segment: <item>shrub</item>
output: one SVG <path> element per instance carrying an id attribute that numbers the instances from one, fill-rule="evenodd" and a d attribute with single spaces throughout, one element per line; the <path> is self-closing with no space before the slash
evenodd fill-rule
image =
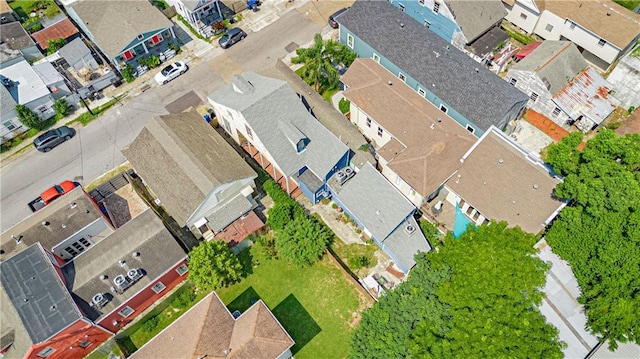
<path id="1" fill-rule="evenodd" d="M 294 265 L 298 267 L 305 267 L 313 264 L 322 256 L 327 245 L 333 238 L 333 234 L 330 229 L 313 217 L 300 217 L 288 223 L 285 228 L 281 231 L 276 232 L 276 249 L 279 255 L 291 262 Z"/>
<path id="2" fill-rule="evenodd" d="M 69 106 L 67 102 L 64 98 L 60 98 L 54 103 L 54 107 L 56 114 L 58 118 L 62 118 L 66 116 L 68 114 L 69 110 Z"/>
<path id="3" fill-rule="evenodd" d="M 427 220 L 423 219 L 419 220 L 419 225 L 422 232 L 427 240 L 430 241 L 438 239 L 440 235 L 440 233 L 436 226 Z"/>
<path id="4" fill-rule="evenodd" d="M 182 309 L 187 307 L 196 299 L 196 294 L 193 287 L 185 285 L 181 290 L 181 292 L 175 298 L 170 305 L 178 309 Z"/>
<path id="5" fill-rule="evenodd" d="M 339 102 L 339 109 L 341 112 L 341 113 L 345 114 L 349 112 L 350 112 L 350 101 L 344 98 L 341 98 Z"/>
<path id="6" fill-rule="evenodd" d="M 277 258 L 277 252 L 275 242 L 275 238 L 271 235 L 264 235 L 266 236 L 261 236 L 257 238 L 253 249 L 257 252 L 257 256 L 253 257 L 263 258 L 268 260 Z"/>
<path id="7" fill-rule="evenodd" d="M 138 62 L 140 64 L 148 67 L 149 68 L 154 68 L 160 65 L 160 60 L 158 56 L 154 55 L 149 55 L 149 56 L 141 58 Z"/>
<path id="8" fill-rule="evenodd" d="M 174 43 L 170 43 L 168 46 L 169 49 L 176 51 L 176 54 L 180 54 L 182 50 L 181 47 Z"/>
<path id="9" fill-rule="evenodd" d="M 126 65 L 124 69 L 122 69 L 122 75 L 126 82 L 129 83 L 133 82 L 135 80 L 134 73 L 135 73 L 135 69 L 130 65 Z"/>
<path id="10" fill-rule="evenodd" d="M 41 130 L 43 125 L 40 119 L 32 110 L 27 107 L 23 105 L 16 105 L 15 108 L 19 119 L 21 123 L 25 126 L 30 128 L 35 129 Z"/>
<path id="11" fill-rule="evenodd" d="M 157 315 L 147 319 L 141 326 L 141 330 L 145 332 L 149 333 L 155 330 L 157 327 L 159 323 L 159 319 Z"/>
<path id="12" fill-rule="evenodd" d="M 351 269 L 355 270 L 363 268 L 370 266 L 371 262 L 371 260 L 366 256 L 362 255 L 360 256 L 356 256 L 350 259 L 349 261 L 349 265 Z"/>
<path id="13" fill-rule="evenodd" d="M 333 209 L 337 209 L 338 207 L 339 206 L 335 203 L 333 203 L 332 206 Z"/>
<path id="14" fill-rule="evenodd" d="M 64 46 L 67 42 L 65 38 L 59 37 L 61 38 L 53 39 L 49 39 L 47 43 L 47 54 L 50 55 L 54 53 Z"/>
<path id="15" fill-rule="evenodd" d="M 189 279 L 195 284 L 197 288 L 205 290 L 213 290 L 221 288 L 237 282 L 242 278 L 243 268 L 237 256 L 231 251 L 226 242 L 219 240 L 213 240 L 208 242 L 202 242 L 190 252 L 189 263 Z"/>
<path id="16" fill-rule="evenodd" d="M 331 201 L 331 199 L 329 198 L 323 198 L 320 202 L 324 205 L 326 205 L 330 203 Z"/>

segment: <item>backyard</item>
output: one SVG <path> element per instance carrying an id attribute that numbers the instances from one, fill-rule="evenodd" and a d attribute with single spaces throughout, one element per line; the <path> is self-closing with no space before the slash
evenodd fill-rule
<path id="1" fill-rule="evenodd" d="M 58 7 L 53 0 L 37 0 L 33 1 L 27 0 L 14 0 L 16 1 L 9 2 L 10 6 L 14 11 L 22 23 L 31 17 L 30 14 L 34 12 L 38 12 L 42 11 L 45 17 L 51 18 L 61 12 Z"/>

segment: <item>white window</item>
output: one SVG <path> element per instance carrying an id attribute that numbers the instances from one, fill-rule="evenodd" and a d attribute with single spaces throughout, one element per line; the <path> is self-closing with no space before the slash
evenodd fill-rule
<path id="1" fill-rule="evenodd" d="M 17 128 L 16 127 L 15 124 L 11 121 L 7 121 L 3 124 L 7 130 L 12 131 Z"/>
<path id="2" fill-rule="evenodd" d="M 560 114 L 561 110 L 559 107 L 555 107 L 552 113 L 553 116 L 556 117 Z"/>
<path id="3" fill-rule="evenodd" d="M 429 29 L 430 27 L 430 22 L 426 20 L 424 20 L 424 26 Z"/>
<path id="4" fill-rule="evenodd" d="M 162 292 L 166 287 L 162 282 L 158 282 L 151 288 L 156 294 Z"/>
<path id="5" fill-rule="evenodd" d="M 417 91 L 423 98 L 426 94 L 425 90 L 419 87 L 418 86 L 418 91 Z"/>
<path id="6" fill-rule="evenodd" d="M 380 127 L 378 127 L 377 133 L 379 137 L 382 137 L 383 133 L 383 129 Z"/>
<path id="7" fill-rule="evenodd" d="M 511 78 L 509 82 L 511 85 L 515 86 L 517 82 L 517 79 L 515 78 Z"/>
<path id="8" fill-rule="evenodd" d="M 553 25 L 549 24 L 547 24 L 545 28 L 546 31 L 551 32 L 553 29 Z"/>
<path id="9" fill-rule="evenodd" d="M 602 46 L 601 47 L 605 45 L 606 44 L 606 40 L 602 39 L 600 39 L 598 43 L 598 46 Z"/>
<path id="10" fill-rule="evenodd" d="M 366 126 L 370 128 L 372 124 L 372 120 L 369 118 L 367 118 L 366 121 Z"/>
<path id="11" fill-rule="evenodd" d="M 144 35 L 143 34 L 139 34 L 137 37 L 138 40 L 140 40 L 144 38 Z"/>
<path id="12" fill-rule="evenodd" d="M 527 15 L 523 13 L 521 13 L 520 16 L 520 18 L 525 20 L 527 19 Z"/>
<path id="13" fill-rule="evenodd" d="M 469 125 L 466 125 L 466 128 L 469 132 L 474 133 L 475 131 L 475 129 Z"/>
<path id="14" fill-rule="evenodd" d="M 533 91 L 530 95 L 530 99 L 534 102 L 536 102 L 538 97 L 538 94 L 534 92 Z"/>
<path id="15" fill-rule="evenodd" d="M 436 2 L 435 1 L 433 8 L 433 12 L 435 13 L 439 13 L 439 11 L 440 3 Z"/>
<path id="16" fill-rule="evenodd" d="M 37 354 L 37 357 L 41 358 L 45 358 L 52 354 L 56 350 L 50 347 L 46 347 Z"/>
<path id="17" fill-rule="evenodd" d="M 130 316 L 130 315 L 134 313 L 134 309 L 128 306 L 126 306 L 118 312 L 118 314 L 125 318 Z"/>
<path id="18" fill-rule="evenodd" d="M 176 272 L 181 276 L 187 273 L 188 272 L 188 268 L 186 264 L 183 264 L 176 268 Z"/>
<path id="19" fill-rule="evenodd" d="M 350 34 L 348 34 L 347 37 L 347 46 L 353 49 L 354 45 L 354 37 Z"/>
<path id="20" fill-rule="evenodd" d="M 405 6 L 403 4 L 399 4 L 399 7 L 402 12 L 406 11 L 405 10 Z"/>
<path id="21" fill-rule="evenodd" d="M 399 72 L 398 76 L 401 81 L 406 82 L 406 76 L 404 74 L 400 73 Z"/>
<path id="22" fill-rule="evenodd" d="M 375 62 L 380 63 L 380 59 L 379 55 L 378 55 L 374 53 L 372 56 L 372 58 Z"/>
<path id="23" fill-rule="evenodd" d="M 439 108 L 440 110 L 446 114 L 447 112 L 448 114 L 448 108 L 445 106 L 441 104 Z"/>

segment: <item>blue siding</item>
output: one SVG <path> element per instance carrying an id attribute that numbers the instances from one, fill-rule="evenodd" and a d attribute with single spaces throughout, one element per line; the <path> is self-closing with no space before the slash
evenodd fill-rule
<path id="1" fill-rule="evenodd" d="M 423 25 L 427 22 L 429 23 L 429 29 L 448 42 L 451 43 L 454 32 L 461 32 L 460 27 L 453 21 L 444 16 L 440 13 L 434 13 L 432 8 L 422 5 L 416 0 L 390 0 L 388 1 L 396 7 L 399 8 L 401 3 L 404 7 L 404 12 Z M 442 1 L 439 6 L 442 7 L 446 6 Z"/>
<path id="2" fill-rule="evenodd" d="M 325 183 L 339 170 L 349 165 L 349 158 L 350 150 L 347 150 L 343 155 L 338 162 L 325 177 L 324 180 Z"/>
<path id="3" fill-rule="evenodd" d="M 315 198 L 315 194 L 312 192 L 310 190 L 303 182 L 304 181 L 297 181 L 297 183 L 299 187 L 302 191 L 312 202 L 312 203 L 316 203 Z"/>
<path id="4" fill-rule="evenodd" d="M 343 44 L 347 44 L 347 39 L 348 35 L 353 36 L 354 40 L 353 50 L 362 58 L 372 58 L 374 53 L 380 58 L 380 65 L 385 68 L 396 76 L 401 73 L 405 76 L 407 85 L 416 91 L 421 87 L 425 92 L 425 96 L 428 101 L 438 108 L 443 105 L 448 109 L 447 114 L 454 120 L 464 127 L 469 126 L 474 129 L 474 135 L 479 138 L 485 132 L 476 125 L 454 109 L 454 107 L 443 101 L 428 89 L 432 88 L 433 84 L 420 84 L 396 65 L 379 53 L 375 51 L 372 47 L 352 33 L 348 29 L 341 25 L 340 30 L 339 39 Z"/>

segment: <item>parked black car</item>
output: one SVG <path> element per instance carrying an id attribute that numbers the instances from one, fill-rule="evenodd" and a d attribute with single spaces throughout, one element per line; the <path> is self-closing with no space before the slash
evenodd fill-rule
<path id="1" fill-rule="evenodd" d="M 239 41 L 243 39 L 247 36 L 246 32 L 239 28 L 232 28 L 225 33 L 218 41 L 220 46 L 225 49 L 231 46 Z"/>
<path id="2" fill-rule="evenodd" d="M 336 29 L 340 26 L 339 25 L 335 20 L 335 16 L 336 17 L 341 14 L 348 10 L 348 8 L 343 8 L 330 15 L 328 21 L 328 22 L 331 27 L 335 29 Z"/>
<path id="3" fill-rule="evenodd" d="M 39 136 L 33 141 L 34 146 L 38 151 L 45 152 L 49 152 L 53 148 L 66 141 L 72 138 L 75 134 L 75 130 L 72 129 L 66 126 L 62 126 L 55 129 L 50 130 Z"/>

